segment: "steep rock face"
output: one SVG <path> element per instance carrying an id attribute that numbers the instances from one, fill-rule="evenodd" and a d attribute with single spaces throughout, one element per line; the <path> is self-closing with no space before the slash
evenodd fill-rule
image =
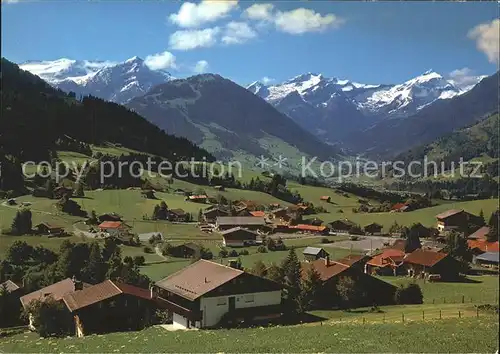
<path id="1" fill-rule="evenodd" d="M 180 80 L 174 80 L 155 87 L 145 95 L 132 100 L 126 105 L 139 113 L 161 128 L 173 134 L 185 137 L 199 143 L 205 143 L 209 140 L 214 141 L 224 150 L 236 151 L 241 150 L 255 156 L 266 153 L 267 149 L 259 140 L 271 137 L 292 146 L 306 154 L 328 158 L 332 157 L 334 149 L 320 142 L 316 138 L 266 102 L 235 83 L 218 75 L 210 74 L 203 74 Z"/>

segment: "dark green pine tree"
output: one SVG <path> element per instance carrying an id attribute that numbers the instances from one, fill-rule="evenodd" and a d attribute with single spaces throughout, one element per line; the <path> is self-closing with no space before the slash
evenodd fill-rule
<path id="1" fill-rule="evenodd" d="M 295 249 L 291 248 L 288 255 L 284 260 L 281 267 L 283 270 L 285 290 L 284 293 L 285 305 L 286 305 L 288 314 L 292 315 L 296 314 L 300 312 L 300 302 L 301 280 L 301 267 Z"/>
<path id="2" fill-rule="evenodd" d="M 104 281 L 107 270 L 107 266 L 102 257 L 101 249 L 99 243 L 94 241 L 90 246 L 90 253 L 88 261 L 86 265 L 82 271 L 82 280 L 92 284 L 96 284 L 102 281 Z"/>
<path id="3" fill-rule="evenodd" d="M 313 265 L 307 271 L 305 277 L 302 282 L 301 287 L 300 302 L 301 312 L 305 312 L 318 306 L 321 301 L 321 293 L 323 282 L 320 275 Z"/>
<path id="4" fill-rule="evenodd" d="M 107 273 L 106 274 L 106 278 L 109 279 L 114 280 L 119 279 L 122 274 L 123 269 L 124 265 L 122 261 L 121 252 L 121 250 L 118 246 L 111 255 L 107 263 L 108 265 Z"/>

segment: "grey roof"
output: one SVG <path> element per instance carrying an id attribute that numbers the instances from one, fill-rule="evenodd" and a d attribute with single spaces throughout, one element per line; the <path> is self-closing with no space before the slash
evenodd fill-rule
<path id="1" fill-rule="evenodd" d="M 222 217 L 217 217 L 217 221 L 218 225 L 264 225 L 266 224 L 265 219 L 264 217 L 244 216 L 220 216 Z"/>
<path id="2" fill-rule="evenodd" d="M 476 255 L 476 260 L 479 260 L 492 262 L 499 263 L 499 253 L 497 252 L 486 252 L 482 254 L 477 256 Z"/>
<path id="3" fill-rule="evenodd" d="M 303 252 L 303 254 L 313 255 L 317 255 L 323 250 L 322 248 L 314 247 L 306 247 Z"/>
<path id="4" fill-rule="evenodd" d="M 246 229 L 241 227 L 235 227 L 233 228 L 219 232 L 223 235 L 230 234 L 236 231 L 242 230 L 243 231 L 247 233 L 257 235 L 257 233 L 251 230 Z"/>

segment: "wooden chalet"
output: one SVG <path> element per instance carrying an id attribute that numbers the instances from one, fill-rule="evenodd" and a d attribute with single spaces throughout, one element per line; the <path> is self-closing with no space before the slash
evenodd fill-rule
<path id="1" fill-rule="evenodd" d="M 373 223 L 366 225 L 364 228 L 365 233 L 369 234 L 370 235 L 381 234 L 383 226 L 377 223 Z"/>
<path id="2" fill-rule="evenodd" d="M 302 252 L 306 261 L 310 262 L 315 261 L 321 258 L 325 258 L 329 256 L 329 253 L 324 250 L 323 248 L 315 247 L 306 247 L 303 252 Z"/>
<path id="3" fill-rule="evenodd" d="M 297 225 L 291 225 L 290 224 L 289 229 L 306 233 L 311 233 L 315 234 L 326 235 L 329 233 L 329 229 L 325 226 L 317 226 L 305 224 L 299 224 Z"/>
<path id="4" fill-rule="evenodd" d="M 369 274 L 390 275 L 402 275 L 406 273 L 403 263 L 406 255 L 404 251 L 397 249 L 393 249 L 389 248 L 384 250 L 367 261 L 365 268 L 365 272 Z"/>
<path id="5" fill-rule="evenodd" d="M 312 262 L 305 262 L 301 263 L 302 276 L 305 277 L 309 268 L 312 267 L 318 272 L 323 283 L 320 298 L 321 306 L 325 306 L 331 308 L 332 306 L 341 307 L 342 305 L 337 296 L 332 296 L 337 293 L 336 287 L 339 281 L 343 278 L 349 278 L 356 282 L 357 288 L 363 295 L 359 294 L 357 303 L 353 305 L 357 307 L 379 305 L 387 305 L 394 304 L 394 295 L 396 290 L 395 286 L 363 272 L 356 268 L 334 261 L 330 261 L 328 256 L 324 259 L 320 259 Z"/>
<path id="6" fill-rule="evenodd" d="M 119 215 L 115 213 L 107 213 L 105 214 L 99 215 L 98 218 L 99 222 L 112 221 L 122 221 L 122 217 Z"/>
<path id="7" fill-rule="evenodd" d="M 447 253 L 430 251 L 429 250 L 417 249 L 405 257 L 404 262 L 406 268 L 409 276 L 423 277 L 427 278 L 431 275 L 438 274 L 442 280 L 449 280 L 456 279 L 459 274 L 457 261 Z"/>
<path id="8" fill-rule="evenodd" d="M 340 263 L 350 267 L 352 267 L 364 272 L 366 263 L 371 259 L 371 256 L 367 255 L 355 254 L 350 254 L 342 258 L 338 259 L 335 260 L 336 263 Z"/>
<path id="9" fill-rule="evenodd" d="M 437 228 L 440 233 L 455 230 L 461 232 L 466 232 L 469 223 L 478 223 L 485 222 L 481 218 L 477 216 L 467 212 L 462 209 L 452 209 L 436 215 L 437 223 Z"/>
<path id="10" fill-rule="evenodd" d="M 37 233 L 45 235 L 59 235 L 63 233 L 64 233 L 64 228 L 56 225 L 51 224 L 46 222 L 43 222 L 35 226 Z"/>
<path id="11" fill-rule="evenodd" d="M 251 230 L 259 230 L 266 229 L 267 225 L 264 217 L 244 216 L 221 216 L 216 218 L 216 226 L 217 230 L 221 231 L 230 229 L 238 227 L 242 227 Z"/>
<path id="12" fill-rule="evenodd" d="M 191 242 L 180 245 L 174 246 L 170 249 L 170 253 L 173 257 L 184 258 L 194 258 L 200 255 L 201 249 L 201 245 Z"/>
<path id="13" fill-rule="evenodd" d="M 329 223 L 327 224 L 329 225 L 331 230 L 337 232 L 349 232 L 350 229 L 354 226 L 355 226 L 355 223 L 347 219 L 340 219 Z"/>
<path id="14" fill-rule="evenodd" d="M 206 209 L 201 213 L 203 213 L 203 217 L 205 221 L 211 223 L 215 223 L 217 217 L 224 216 L 229 216 L 230 214 L 229 209 L 221 206 L 213 206 Z"/>
<path id="15" fill-rule="evenodd" d="M 130 285 L 109 280 L 106 280 L 98 284 L 87 287 L 83 290 L 75 291 L 65 294 L 62 299 L 74 319 L 75 332 L 78 337 L 82 337 L 88 334 L 96 334 L 114 331 L 136 330 L 141 329 L 150 324 L 152 316 L 156 307 L 149 290 Z"/>
<path id="16" fill-rule="evenodd" d="M 480 228 L 473 233 L 468 236 L 468 239 L 471 240 L 487 240 L 487 237 L 490 231 L 490 229 L 488 226 L 484 226 Z"/>
<path id="17" fill-rule="evenodd" d="M 170 311 L 173 315 L 173 326 L 179 328 L 206 328 L 224 326 L 240 322 L 253 323 L 280 317 L 282 312 L 281 300 L 282 294 L 282 286 L 276 282 L 250 274 L 238 269 L 205 260 L 200 260 L 183 269 L 155 283 L 151 289 L 152 295 L 160 306 Z"/>
<path id="18" fill-rule="evenodd" d="M 226 247 L 240 247 L 252 245 L 256 245 L 257 234 L 256 232 L 240 227 L 236 227 L 234 228 L 228 229 L 221 232 L 223 239 L 223 245 Z"/>
<path id="19" fill-rule="evenodd" d="M 167 218 L 169 221 L 173 221 L 182 222 L 187 220 L 188 214 L 182 209 L 179 208 L 175 209 L 169 209 L 167 212 Z"/>
<path id="20" fill-rule="evenodd" d="M 208 196 L 206 195 L 191 195 L 186 198 L 187 202 L 188 201 L 205 204 L 207 202 Z"/>

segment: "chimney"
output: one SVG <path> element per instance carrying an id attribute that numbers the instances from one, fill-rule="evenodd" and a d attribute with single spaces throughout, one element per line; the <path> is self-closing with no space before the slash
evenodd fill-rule
<path id="1" fill-rule="evenodd" d="M 83 283 L 82 281 L 78 281 L 74 275 L 72 278 L 72 280 L 74 285 L 74 289 L 75 291 L 78 290 L 82 290 L 83 288 Z"/>
<path id="2" fill-rule="evenodd" d="M 150 287 L 150 298 L 153 299 L 155 294 L 154 293 L 154 287 L 152 284 Z"/>
<path id="3" fill-rule="evenodd" d="M 329 260 L 329 255 L 326 255 L 325 260 L 325 266 L 327 266 L 328 268 L 329 264 L 330 258 Z"/>

